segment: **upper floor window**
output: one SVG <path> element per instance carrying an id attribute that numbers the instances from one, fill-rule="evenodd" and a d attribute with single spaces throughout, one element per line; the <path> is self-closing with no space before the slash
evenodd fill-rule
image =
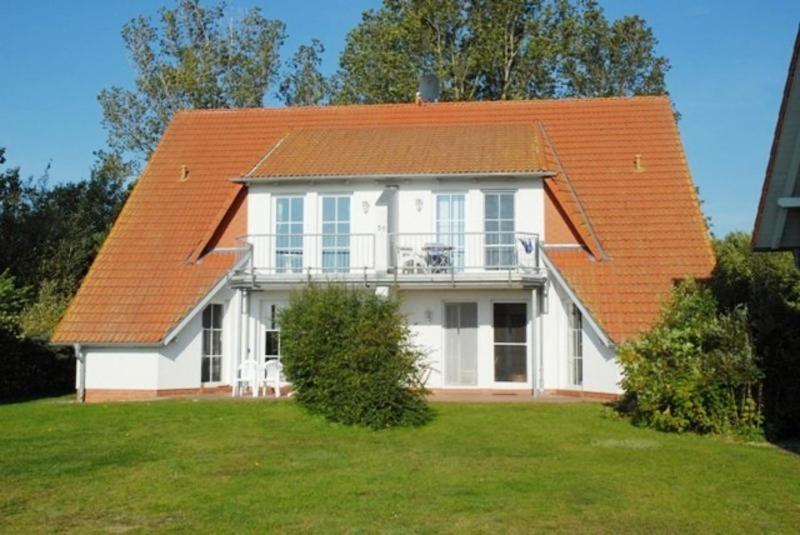
<path id="1" fill-rule="evenodd" d="M 583 382 L 583 367 L 582 314 L 576 305 L 572 304 L 569 315 L 569 338 L 568 342 L 569 360 L 569 375 L 570 383 L 575 386 L 581 386 Z"/>
<path id="2" fill-rule="evenodd" d="M 301 272 L 303 265 L 303 222 L 304 218 L 303 207 L 303 196 L 283 196 L 276 199 L 276 212 L 275 216 L 276 242 L 275 250 L 276 256 L 276 271 L 280 273 L 285 272 Z"/>
<path id="3" fill-rule="evenodd" d="M 484 220 L 486 245 L 485 250 L 487 268 L 506 268 L 515 266 L 515 223 L 514 192 L 485 192 Z"/>
<path id="4" fill-rule="evenodd" d="M 203 309 L 202 320 L 202 350 L 201 373 L 201 382 L 205 383 L 221 381 L 222 358 L 222 328 L 223 304 L 210 304 Z"/>
<path id="5" fill-rule="evenodd" d="M 350 266 L 350 196 L 324 196 L 322 200 L 322 266 L 324 272 L 349 272 Z"/>

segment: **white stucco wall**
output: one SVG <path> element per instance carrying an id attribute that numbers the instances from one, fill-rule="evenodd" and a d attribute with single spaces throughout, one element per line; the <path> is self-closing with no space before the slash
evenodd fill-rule
<path id="1" fill-rule="evenodd" d="M 584 317 L 582 338 L 583 346 L 583 383 L 580 387 L 571 384 L 569 372 L 568 317 L 572 302 L 565 289 L 551 277 L 550 283 L 548 312 L 543 315 L 543 335 L 544 389 L 582 390 L 588 392 L 617 393 L 621 391 L 618 384 L 620 377 L 620 369 L 615 357 L 615 349 L 606 345 Z"/>
<path id="2" fill-rule="evenodd" d="M 174 339 L 160 350 L 158 361 L 158 389 L 167 389 L 197 388 L 201 386 L 202 336 L 202 309 L 195 314 L 187 325 L 176 335 Z M 229 384 L 231 375 L 230 365 L 236 348 L 236 307 L 233 298 L 234 292 L 227 288 L 223 288 L 212 297 L 210 303 L 222 304 L 224 308 L 223 317 L 223 336 L 222 379 L 219 384 Z"/>
<path id="3" fill-rule="evenodd" d="M 531 300 L 532 292 L 523 290 L 479 290 L 467 291 L 455 289 L 432 291 L 401 291 L 402 311 L 406 314 L 413 337 L 413 342 L 426 352 L 426 360 L 431 368 L 428 384 L 429 388 L 443 388 L 447 386 L 444 379 L 445 332 L 444 327 L 445 303 L 468 302 L 477 303 L 478 315 L 477 353 L 478 357 L 478 381 L 474 387 L 457 386 L 458 388 L 509 389 L 532 389 L 534 343 Z M 527 382 L 499 382 L 494 380 L 494 353 L 493 306 L 494 302 L 517 302 L 526 304 L 528 315 L 527 338 Z"/>
<path id="4" fill-rule="evenodd" d="M 83 351 L 86 359 L 86 389 L 155 390 L 158 386 L 158 367 L 159 353 L 157 348 L 146 348 L 84 347 Z"/>

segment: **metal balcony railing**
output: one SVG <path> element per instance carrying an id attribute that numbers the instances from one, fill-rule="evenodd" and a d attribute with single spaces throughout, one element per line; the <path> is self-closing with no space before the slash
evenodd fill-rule
<path id="1" fill-rule="evenodd" d="M 238 239 L 243 255 L 249 255 L 246 268 L 256 274 L 272 275 L 287 274 L 324 274 L 333 276 L 339 274 L 361 273 L 375 269 L 375 234 L 270 234 L 248 235 Z"/>
<path id="2" fill-rule="evenodd" d="M 428 233 L 400 233 L 390 235 L 390 268 L 400 274 L 442 274 L 502 271 L 530 271 L 538 269 L 540 265 L 538 239 L 537 234 L 509 231 L 494 232 Z"/>
<path id="3" fill-rule="evenodd" d="M 380 278 L 381 273 L 390 273 L 394 277 L 421 275 L 431 276 L 446 275 L 452 278 L 460 274 L 524 273 L 538 272 L 540 265 L 539 236 L 531 232 L 493 232 L 364 234 L 269 234 L 249 235 L 239 238 L 236 249 L 239 268 L 253 277 L 265 276 L 295 278 L 302 275 L 329 278 L 370 275 Z"/>

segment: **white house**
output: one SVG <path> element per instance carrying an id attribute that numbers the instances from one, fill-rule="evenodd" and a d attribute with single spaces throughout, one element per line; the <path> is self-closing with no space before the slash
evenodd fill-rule
<path id="1" fill-rule="evenodd" d="M 669 100 L 659 97 L 452 104 L 446 103 L 180 112 L 172 121 L 54 337 L 54 343 L 74 344 L 79 361 L 77 387 L 87 400 L 141 399 L 154 396 L 231 389 L 242 361 L 281 359 L 280 326 L 275 317 L 293 291 L 312 281 L 363 285 L 381 294 L 398 293 L 416 343 L 427 352 L 428 388 L 523 396 L 552 392 L 608 398 L 620 393 L 616 346 L 651 324 L 672 284 L 683 276 L 707 277 L 713 264 L 708 235 L 681 148 Z"/>

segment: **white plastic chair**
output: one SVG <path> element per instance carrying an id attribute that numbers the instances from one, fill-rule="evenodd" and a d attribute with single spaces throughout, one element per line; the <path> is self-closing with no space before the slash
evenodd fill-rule
<path id="1" fill-rule="evenodd" d="M 259 383 L 259 389 L 263 388 L 265 397 L 267 394 L 267 388 L 272 387 L 276 398 L 281 397 L 281 378 L 283 366 L 278 359 L 269 359 L 261 368 Z"/>
<path id="2" fill-rule="evenodd" d="M 397 269 L 400 269 L 403 274 L 409 274 L 422 273 L 428 268 L 424 258 L 411 247 L 403 246 L 397 246 L 395 251 L 396 255 L 396 259 Z"/>
<path id="3" fill-rule="evenodd" d="M 258 396 L 258 364 L 255 360 L 249 359 L 242 362 L 238 368 L 236 376 L 232 395 L 235 397 L 240 395 L 244 392 L 243 387 L 250 385 L 253 398 Z"/>

